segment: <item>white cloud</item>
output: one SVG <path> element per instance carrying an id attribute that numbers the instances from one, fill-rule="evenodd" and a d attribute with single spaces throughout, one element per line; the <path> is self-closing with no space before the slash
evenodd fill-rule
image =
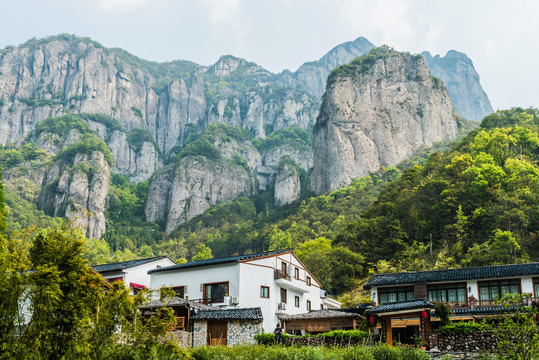
<path id="1" fill-rule="evenodd" d="M 212 27 L 218 31 L 230 31 L 236 42 L 241 45 L 246 43 L 250 28 L 248 18 L 241 14 L 240 7 L 242 0 L 204 0 L 203 3 L 209 14 L 209 20 Z"/>
<path id="2" fill-rule="evenodd" d="M 130 10 L 145 5 L 150 0 L 99 0 L 99 5 L 101 9 L 108 12 L 122 10 Z"/>

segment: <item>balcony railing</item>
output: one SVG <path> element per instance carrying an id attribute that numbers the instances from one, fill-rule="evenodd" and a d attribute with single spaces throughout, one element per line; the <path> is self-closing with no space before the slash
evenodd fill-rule
<path id="1" fill-rule="evenodd" d="M 443 303 L 449 306 L 453 309 L 479 308 L 499 306 L 499 301 L 495 300 L 479 300 L 470 298 L 466 301 L 462 301 L 444 302 Z M 539 302 L 539 298 L 535 297 L 531 297 L 521 300 L 519 305 L 529 305 L 531 306 L 534 302 L 537 303 Z"/>
<path id="2" fill-rule="evenodd" d="M 280 270 L 276 269 L 274 271 L 274 278 L 275 280 L 282 279 L 290 280 L 290 275 Z"/>

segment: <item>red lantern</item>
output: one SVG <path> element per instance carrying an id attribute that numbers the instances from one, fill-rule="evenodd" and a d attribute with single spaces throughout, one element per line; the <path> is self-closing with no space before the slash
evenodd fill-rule
<path id="1" fill-rule="evenodd" d="M 421 316 L 423 318 L 427 318 L 428 316 L 428 315 L 427 311 L 422 311 Z"/>
<path id="2" fill-rule="evenodd" d="M 375 317 L 373 317 L 371 316 L 369 320 L 370 320 L 370 324 L 375 324 Z"/>
<path id="3" fill-rule="evenodd" d="M 539 320 L 539 312 L 536 317 L 537 319 L 538 322 Z"/>

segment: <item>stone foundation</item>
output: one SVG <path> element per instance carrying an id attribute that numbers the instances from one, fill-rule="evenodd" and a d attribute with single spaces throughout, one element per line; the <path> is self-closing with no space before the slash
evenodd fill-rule
<path id="1" fill-rule="evenodd" d="M 179 331 L 170 331 L 166 333 L 165 339 L 170 339 L 174 341 L 175 343 L 181 347 L 190 347 L 192 343 L 191 340 L 191 333 L 187 331 L 177 330 Z"/>
<path id="2" fill-rule="evenodd" d="M 436 347 L 443 352 L 447 351 L 454 352 L 491 352 L 496 349 L 497 339 L 492 331 L 476 331 L 469 335 L 455 333 L 451 334 L 433 333 L 430 334 L 430 343 L 432 348 Z"/>
<path id="3" fill-rule="evenodd" d="M 228 322 L 227 333 L 227 343 L 229 346 L 245 344 L 255 344 L 254 336 L 263 332 L 262 323 L 263 322 L 257 321 L 233 320 Z"/>

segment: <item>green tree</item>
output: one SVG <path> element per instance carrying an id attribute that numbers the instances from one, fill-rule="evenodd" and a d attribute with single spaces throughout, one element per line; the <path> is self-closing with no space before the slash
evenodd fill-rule
<path id="1" fill-rule="evenodd" d="M 192 261 L 203 260 L 211 259 L 212 257 L 212 253 L 210 248 L 203 244 L 197 246 L 197 250 L 196 254 L 192 257 Z"/>

